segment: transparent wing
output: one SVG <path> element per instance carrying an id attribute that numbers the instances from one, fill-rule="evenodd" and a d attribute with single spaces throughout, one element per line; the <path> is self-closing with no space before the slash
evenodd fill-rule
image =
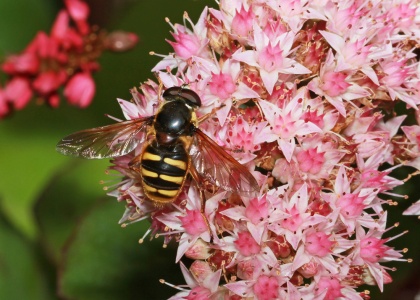
<path id="1" fill-rule="evenodd" d="M 147 117 L 133 120 L 125 121 L 110 125 L 84 130 L 71 134 L 62 139 L 56 146 L 56 150 L 62 154 L 67 155 L 91 159 L 98 159 L 122 156 L 134 150 L 136 146 L 145 140 L 147 126 L 151 124 L 153 120 L 153 117 Z"/>
<path id="2" fill-rule="evenodd" d="M 220 187 L 227 191 L 235 192 L 243 196 L 253 197 L 258 195 L 259 189 L 258 183 L 246 167 L 240 164 L 221 147 L 203 132 L 201 130 L 197 129 L 190 151 L 191 160 L 198 173 L 215 185 Z"/>

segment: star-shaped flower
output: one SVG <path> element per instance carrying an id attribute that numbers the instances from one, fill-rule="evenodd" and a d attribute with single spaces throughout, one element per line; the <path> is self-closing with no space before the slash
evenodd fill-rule
<path id="1" fill-rule="evenodd" d="M 268 37 L 259 26 L 254 26 L 254 36 L 255 50 L 247 50 L 235 53 L 232 57 L 237 60 L 246 63 L 251 66 L 257 67 L 268 93 L 271 94 L 275 85 L 278 80 L 279 73 L 288 74 L 307 74 L 311 72 L 308 69 L 293 59 L 288 57 L 292 51 L 292 46 L 295 39 L 295 34 L 292 32 L 286 32 L 282 34 L 274 40 L 270 40 Z"/>

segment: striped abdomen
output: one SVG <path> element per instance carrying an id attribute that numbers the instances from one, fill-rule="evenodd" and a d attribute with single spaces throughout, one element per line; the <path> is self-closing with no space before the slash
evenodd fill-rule
<path id="1" fill-rule="evenodd" d="M 173 201 L 179 194 L 183 186 L 187 174 L 189 163 L 188 155 L 183 145 L 179 144 L 171 147 L 165 147 L 157 146 L 156 139 L 146 146 L 143 152 L 141 162 L 141 171 L 145 195 L 151 200 L 160 203 L 168 203 Z"/>

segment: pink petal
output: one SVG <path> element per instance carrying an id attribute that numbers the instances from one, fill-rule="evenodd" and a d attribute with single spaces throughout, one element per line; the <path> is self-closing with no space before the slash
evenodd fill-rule
<path id="1" fill-rule="evenodd" d="M 89 73 L 78 73 L 71 78 L 67 84 L 64 90 L 64 95 L 68 100 L 72 104 L 84 108 L 88 106 L 91 102 L 94 96 L 95 92 L 95 83 L 93 79 Z"/>
<path id="2" fill-rule="evenodd" d="M 418 201 L 410 206 L 410 207 L 403 212 L 403 215 L 420 215 L 420 200 Z"/>

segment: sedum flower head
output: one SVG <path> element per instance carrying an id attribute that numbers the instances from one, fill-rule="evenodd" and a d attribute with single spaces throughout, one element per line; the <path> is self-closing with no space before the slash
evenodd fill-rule
<path id="1" fill-rule="evenodd" d="M 419 20 L 420 12 L 417 1 L 293 1 L 273 0 L 265 1 L 221 0 L 218 8 L 205 8 L 196 24 L 184 13 L 184 24 L 171 24 L 173 40 L 168 41 L 175 51 L 163 56 L 153 69 L 165 88 L 186 84 L 200 96 L 203 104 L 196 112 L 200 117 L 218 108 L 214 114 L 200 125 L 201 129 L 236 159 L 248 167 L 260 184 L 260 194 L 252 199 L 214 188 L 204 191 L 207 201 L 202 201 L 198 185 L 192 179 L 186 183 L 180 197 L 167 206 L 157 207 L 144 197 L 138 177 L 129 167 L 130 160 L 142 150 L 140 146 L 133 153 L 113 159 L 112 169 L 122 174 L 124 178 L 111 193 L 126 204 L 126 212 L 121 220 L 124 224 L 145 219 L 152 220 L 148 233 L 163 235 L 165 244 L 172 240 L 179 243 L 177 262 L 185 256 L 195 261 L 189 270 L 181 264 L 188 286 L 171 299 L 253 298 L 258 299 L 367 299 L 369 294 L 359 288 L 364 284 L 377 285 L 382 292 L 384 284 L 392 281 L 386 262 L 403 260 L 401 251 L 395 250 L 389 242 L 393 239 L 382 235 L 395 227 L 387 225 L 387 210 L 393 202 L 382 200 L 393 194 L 392 190 L 405 182 L 392 176 L 391 171 L 408 165 L 420 170 L 419 151 L 420 125 L 406 121 L 406 115 L 397 115 L 394 108 L 401 101 L 407 108 L 407 114 L 414 115 L 420 105 L 419 88 L 420 71 L 415 52 L 420 40 Z M 154 115 L 158 103 L 158 85 L 151 80 L 132 90 L 132 102 L 118 100 L 126 118 L 130 119 Z M 407 213 L 420 213 L 418 202 Z"/>

